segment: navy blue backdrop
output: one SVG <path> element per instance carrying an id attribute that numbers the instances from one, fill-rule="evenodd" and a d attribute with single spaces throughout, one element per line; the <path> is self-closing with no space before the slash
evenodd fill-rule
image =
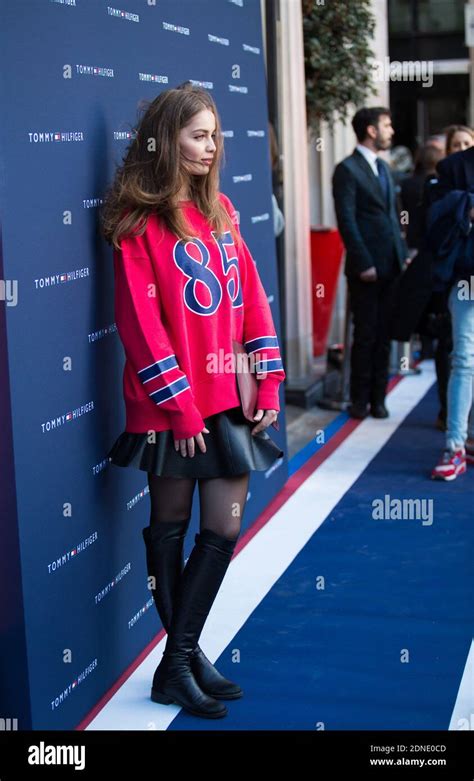
<path id="1" fill-rule="evenodd" d="M 216 99 L 225 136 L 226 163 L 220 186 L 240 211 L 240 227 L 255 259 L 269 298 L 281 342 L 271 196 L 265 68 L 259 0 L 128 0 L 116 6 L 100 0 L 3 0 L 0 36 L 1 91 L 0 144 L 1 186 L 0 194 L 2 306 L 0 310 L 1 368 L 1 489 L 2 495 L 0 578 L 2 612 L 0 718 L 18 719 L 18 729 L 74 729 L 161 628 L 147 586 L 141 528 L 150 520 L 146 473 L 109 464 L 105 454 L 125 423 L 122 389 L 123 352 L 114 323 L 112 252 L 97 233 L 98 210 L 107 185 L 128 144 L 140 101 L 189 79 L 207 88 Z M 267 473 L 252 473 L 242 529 L 246 528 L 287 480 L 286 456 Z M 270 434 L 286 452 L 284 401 L 281 387 L 280 432 Z M 198 521 L 197 492 L 185 554 L 189 555 Z"/>

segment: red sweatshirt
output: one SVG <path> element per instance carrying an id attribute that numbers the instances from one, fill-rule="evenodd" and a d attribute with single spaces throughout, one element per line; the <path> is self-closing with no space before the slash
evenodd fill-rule
<path id="1" fill-rule="evenodd" d="M 123 376 L 123 389 L 126 411 L 126 432 L 139 432 L 172 430 L 175 439 L 193 437 L 205 427 L 204 417 L 240 405 L 233 361 L 232 338 L 243 343 L 247 352 L 256 359 L 255 369 L 266 374 L 258 383 L 257 409 L 279 409 L 279 386 L 285 377 L 270 306 L 254 261 L 245 242 L 238 248 L 234 245 L 230 231 L 217 235 L 192 201 L 182 201 L 181 206 L 192 228 L 193 241 L 183 241 L 170 231 L 156 215 L 149 216 L 146 230 L 142 236 L 122 238 L 120 252 L 114 249 L 115 295 L 115 314 L 117 329 L 124 348 L 126 359 Z M 236 212 L 229 198 L 220 192 L 221 198 L 240 234 Z"/>

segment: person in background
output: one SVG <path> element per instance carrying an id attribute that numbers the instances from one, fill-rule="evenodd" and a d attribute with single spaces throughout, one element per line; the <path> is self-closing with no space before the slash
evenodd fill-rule
<path id="1" fill-rule="evenodd" d="M 415 158 L 415 168 L 413 174 L 402 181 L 400 191 L 400 202 L 402 211 L 407 215 L 407 226 L 406 239 L 410 253 L 419 250 L 423 231 L 422 216 L 420 208 L 426 181 L 436 177 L 436 165 L 444 156 L 444 151 L 438 146 L 426 144 L 417 151 Z"/>
<path id="2" fill-rule="evenodd" d="M 446 133 L 440 133 L 438 134 L 433 134 L 429 136 L 426 140 L 425 145 L 427 147 L 433 147 L 440 150 L 444 156 L 446 147 Z"/>
<path id="3" fill-rule="evenodd" d="M 426 331 L 435 337 L 436 343 L 434 354 L 440 403 L 440 408 L 436 422 L 436 427 L 442 431 L 446 431 L 447 411 L 447 392 L 450 370 L 450 357 L 453 347 L 452 339 L 451 318 L 448 306 L 447 292 L 434 290 L 422 321 Z M 454 124 L 445 128 L 445 157 L 474 146 L 474 133 L 470 127 Z M 435 171 L 427 183 L 427 187 L 434 187 L 437 180 L 437 172 Z M 429 204 L 429 193 L 426 200 Z"/>
<path id="4" fill-rule="evenodd" d="M 414 163 L 412 154 L 409 148 L 405 146 L 400 145 L 393 147 L 390 153 L 389 163 L 397 195 L 400 191 L 400 189 L 403 181 L 410 177 L 414 169 Z"/>
<path id="5" fill-rule="evenodd" d="M 470 128 L 463 125 L 450 125 L 445 131 L 446 137 L 445 154 L 448 155 L 470 148 L 474 143 L 474 131 Z"/>
<path id="6" fill-rule="evenodd" d="M 447 409 L 447 392 L 450 369 L 450 355 L 453 348 L 451 329 L 451 320 L 447 298 L 449 290 L 431 278 L 430 267 L 437 258 L 426 242 L 426 215 L 436 192 L 437 176 L 436 165 L 442 158 L 473 144 L 473 134 L 469 128 L 459 125 L 452 125 L 446 128 L 442 145 L 432 138 L 418 153 L 414 176 L 403 182 L 401 196 L 402 208 L 409 214 L 407 237 L 410 252 L 417 252 L 409 273 L 404 275 L 393 312 L 394 322 L 391 332 L 393 338 L 409 337 L 414 333 L 419 333 L 422 343 L 421 359 L 434 357 L 437 377 L 437 386 L 440 406 L 435 426 L 442 431 L 446 431 Z"/>
<path id="7" fill-rule="evenodd" d="M 385 404 L 389 365 L 390 341 L 388 330 L 390 305 L 395 281 L 408 257 L 408 251 L 401 233 L 395 198 L 395 191 L 388 164 L 379 157 L 380 151 L 389 149 L 394 131 L 392 126 L 390 109 L 383 107 L 365 107 L 357 111 L 351 122 L 358 141 L 355 151 L 336 166 L 332 182 L 338 228 L 346 248 L 345 273 L 347 277 L 350 303 L 354 325 L 354 332 L 351 356 L 351 406 L 348 411 L 352 418 L 364 419 L 368 413 L 368 404 L 373 417 L 386 418 L 389 414 Z"/>
<path id="8" fill-rule="evenodd" d="M 439 253 L 437 260 L 439 277 L 445 279 L 449 290 L 448 301 L 452 324 L 453 347 L 448 388 L 448 405 L 445 449 L 431 474 L 432 479 L 451 481 L 466 472 L 467 463 L 474 464 L 474 436 L 472 414 L 474 371 L 474 298 L 461 294 L 462 288 L 472 282 L 474 271 L 474 243 L 472 235 L 472 224 L 474 220 L 474 145 L 451 155 L 439 163 L 437 168 L 439 176 L 436 188 L 435 201 L 428 212 L 428 238 Z"/>
<path id="9" fill-rule="evenodd" d="M 430 271 L 433 255 L 425 242 L 425 214 L 431 190 L 437 180 L 436 164 L 444 157 L 444 148 L 437 144 L 426 144 L 417 151 L 414 175 L 402 183 L 400 202 L 405 223 L 408 216 L 407 240 L 413 267 L 404 277 L 398 293 L 398 300 L 394 312 L 399 320 L 396 326 L 399 334 L 405 332 L 406 341 L 415 333 L 419 334 L 421 341 L 421 359 L 434 358 L 437 377 L 437 386 L 440 406 L 436 426 L 444 431 L 447 412 L 447 385 L 449 374 L 449 356 L 452 346 L 448 311 L 444 292 L 433 290 Z M 396 334 L 392 332 L 394 339 Z"/>
<path id="10" fill-rule="evenodd" d="M 447 392 L 450 370 L 450 356 L 453 348 L 451 322 L 451 317 L 448 305 L 447 292 L 434 290 L 426 311 L 423 321 L 426 326 L 432 333 L 436 340 L 436 345 L 434 354 L 440 403 L 440 408 L 435 427 L 442 431 L 446 431 L 447 415 Z M 474 143 L 474 133 L 468 126 L 452 124 L 445 129 L 445 157 L 470 148 Z M 435 172 L 427 186 L 434 186 L 437 179 L 437 172 Z M 429 193 L 427 199 L 429 203 Z"/>

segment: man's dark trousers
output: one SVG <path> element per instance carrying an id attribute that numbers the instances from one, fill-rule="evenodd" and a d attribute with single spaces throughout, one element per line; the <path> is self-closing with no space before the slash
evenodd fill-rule
<path id="1" fill-rule="evenodd" d="M 391 274 L 372 282 L 365 282 L 356 277 L 348 278 L 349 296 L 354 328 L 351 355 L 351 375 L 350 384 L 352 404 L 359 406 L 384 404 L 388 381 L 390 353 L 389 322 L 390 308 L 394 290 L 394 282 L 399 272 L 398 264 L 394 261 Z"/>

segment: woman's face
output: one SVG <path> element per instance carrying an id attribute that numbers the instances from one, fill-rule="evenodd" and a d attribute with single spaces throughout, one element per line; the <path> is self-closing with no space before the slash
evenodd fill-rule
<path id="1" fill-rule="evenodd" d="M 210 169 L 216 151 L 215 138 L 215 118 L 213 112 L 207 109 L 203 109 L 194 116 L 188 125 L 183 128 L 179 131 L 179 142 L 181 157 L 184 159 L 186 168 L 189 174 L 200 175 L 206 175 Z"/>
<path id="2" fill-rule="evenodd" d="M 449 154 L 464 150 L 474 145 L 474 141 L 471 135 L 465 131 L 456 131 L 451 140 Z"/>

